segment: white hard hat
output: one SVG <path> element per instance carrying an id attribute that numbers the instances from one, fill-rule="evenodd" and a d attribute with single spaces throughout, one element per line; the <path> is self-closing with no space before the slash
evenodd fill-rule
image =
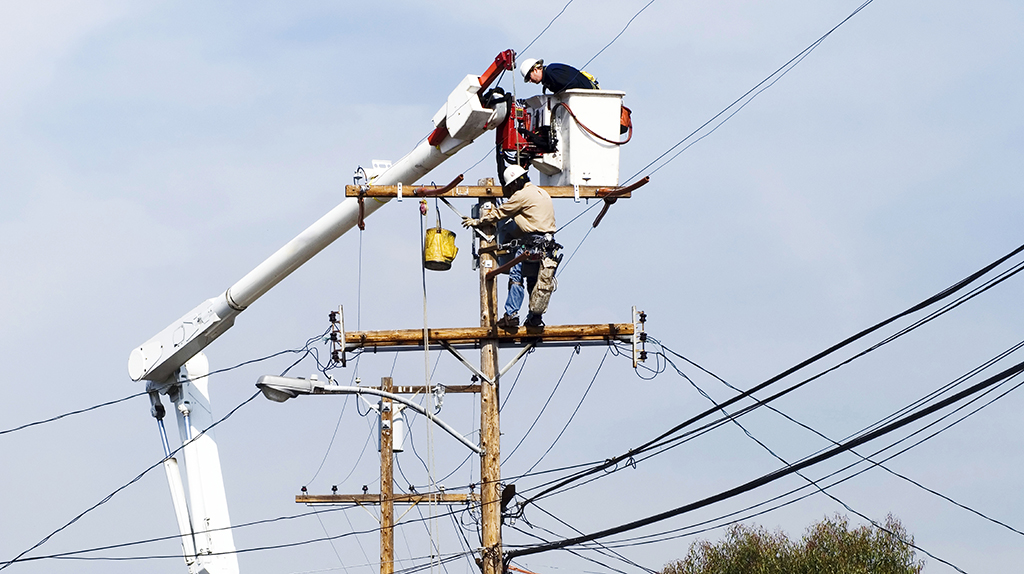
<path id="1" fill-rule="evenodd" d="M 505 169 L 503 175 L 506 186 L 527 173 L 527 172 L 524 168 L 517 164 L 512 164 Z"/>
<path id="2" fill-rule="evenodd" d="M 538 59 L 528 58 L 523 61 L 520 66 L 519 70 L 525 81 L 533 69 L 533 68 L 539 65 L 543 65 L 543 59 Z"/>

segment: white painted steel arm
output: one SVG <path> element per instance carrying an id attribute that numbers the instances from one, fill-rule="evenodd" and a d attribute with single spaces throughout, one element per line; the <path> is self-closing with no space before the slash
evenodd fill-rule
<path id="1" fill-rule="evenodd" d="M 396 402 L 401 403 L 425 416 L 428 420 L 440 427 L 476 453 L 482 455 L 484 451 L 477 445 L 471 442 L 446 423 L 435 416 L 420 405 L 402 396 L 373 388 L 353 386 L 325 385 L 314 379 L 304 379 L 267 375 L 258 378 L 257 385 L 269 399 L 281 402 L 301 394 L 369 394 L 384 397 Z"/>
<path id="2" fill-rule="evenodd" d="M 356 225 L 359 214 L 358 198 L 348 198 L 310 226 L 220 295 L 206 301 L 170 325 L 146 342 L 131 351 L 128 363 L 129 376 L 135 381 L 144 380 L 163 382 L 173 375 L 174 371 L 233 325 L 236 316 L 291 273 Z M 466 77 L 434 118 L 435 129 L 431 139 L 438 133 L 444 136 L 436 146 L 424 140 L 411 152 L 374 180 L 377 185 L 413 184 L 496 124 L 498 112 L 480 106 L 476 93 L 480 86 L 474 75 Z M 375 198 L 364 202 L 364 217 L 370 216 L 388 200 Z M 458 138 L 448 135 L 445 126 L 457 116 L 460 127 Z"/>
<path id="3" fill-rule="evenodd" d="M 326 385 L 322 387 L 318 387 L 318 391 L 324 394 L 370 394 L 384 397 L 403 404 L 425 416 L 430 421 L 444 430 L 480 456 L 484 453 L 483 449 L 470 441 L 443 421 L 437 418 L 420 405 L 402 396 L 375 389 L 348 386 Z"/>

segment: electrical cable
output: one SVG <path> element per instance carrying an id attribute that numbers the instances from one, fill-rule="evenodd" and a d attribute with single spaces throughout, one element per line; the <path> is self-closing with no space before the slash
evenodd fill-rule
<path id="1" fill-rule="evenodd" d="M 347 567 L 345 565 L 335 545 L 333 540 L 328 540 L 330 546 L 343 570 L 348 571 Z M 319 523 L 326 537 L 330 537 L 330 535 L 318 512 L 317 513 L 315 507 L 313 512 L 316 512 L 316 516 Z"/>
<path id="2" fill-rule="evenodd" d="M 508 463 L 508 462 L 530 434 L 544 413 L 554 395 L 557 391 L 575 356 L 579 354 L 579 345 L 571 353 L 568 361 L 561 375 L 557 381 L 547 399 L 533 422 L 517 444 L 501 463 L 503 465 Z"/>
<path id="3" fill-rule="evenodd" d="M 604 555 L 619 559 L 625 563 L 645 571 L 651 574 L 659 574 L 654 570 L 639 564 L 612 550 L 608 549 L 602 544 L 598 542 L 593 542 L 597 547 L 602 549 L 609 553 Z M 534 505 L 535 508 L 563 525 L 580 534 L 585 534 L 575 527 L 538 505 Z M 557 536 L 554 532 L 544 529 L 551 534 Z"/>
<path id="4" fill-rule="evenodd" d="M 708 132 L 678 152 L 651 172 L 648 176 L 652 175 L 674 160 L 683 152 L 715 131 L 742 109 L 761 93 L 772 86 L 805 58 L 822 42 L 837 29 L 871 3 L 874 0 L 866 0 L 863 4 L 816 41 L 724 109 L 703 124 L 680 141 L 625 181 L 622 185 L 627 185 L 643 172 L 652 166 L 725 113 L 756 90 L 746 101 Z M 652 0 L 637 12 L 615 38 L 584 65 L 584 68 L 621 36 L 636 17 L 655 1 Z M 596 202 L 593 206 L 585 210 L 575 217 L 567 224 L 562 226 L 559 230 L 567 226 L 594 207 L 601 204 Z M 590 234 L 591 228 L 580 242 L 569 259 L 578 251 Z M 773 78 L 769 84 L 758 90 L 758 88 Z"/>
<path id="5" fill-rule="evenodd" d="M 428 295 L 425 264 L 421 264 L 421 270 L 423 322 L 423 366 L 424 388 L 430 389 L 431 385 L 428 309 Z M 434 468 L 434 454 L 433 425 L 427 424 L 427 470 L 430 489 L 433 493 L 437 490 L 436 486 Z M 438 545 L 439 537 L 437 520 L 434 519 L 434 505 L 430 505 L 427 510 L 431 518 L 429 526 L 425 525 L 427 529 L 431 547 L 439 557 L 441 553 Z M 420 224 L 420 252 L 425 258 L 426 248 L 425 229 L 426 209 L 421 209 L 418 220 Z M 428 412 L 434 412 L 433 393 L 425 393 L 427 403 Z M 438 209 L 437 214 L 438 227 L 440 227 L 440 212 Z M 426 200 L 421 200 L 421 207 L 426 206 Z M 417 506 L 417 512 L 422 515 L 421 509 Z M 440 561 L 437 566 L 441 566 Z"/>
<path id="6" fill-rule="evenodd" d="M 185 448 L 187 442 L 171 452 L 168 456 L 153 464 L 127 483 L 116 489 L 98 502 L 82 512 L 63 525 L 46 536 L 34 545 L 20 553 L 11 560 L 0 563 L 0 570 L 5 569 L 12 564 L 18 561 L 29 552 L 43 545 L 54 536 L 72 525 L 89 513 L 112 499 L 116 495 L 138 481 L 151 471 L 160 466 L 168 459 Z M 196 435 L 192 440 L 193 441 L 204 435 L 218 425 L 229 418 L 241 408 L 252 401 L 262 393 L 258 391 L 231 410 L 224 416 Z"/>
<path id="7" fill-rule="evenodd" d="M 568 7 L 575 0 L 569 0 L 562 8 L 561 10 L 547 25 L 526 47 L 519 51 L 520 55 L 521 54 L 525 53 L 536 41 L 540 39 L 560 16 L 565 12 Z"/>
<path id="8" fill-rule="evenodd" d="M 851 453 L 865 461 L 923 490 L 941 498 L 952 504 L 970 512 L 986 520 L 1024 536 L 1024 532 L 1018 529 L 959 502 L 879 463 L 851 449 Z M 964 375 L 934 392 L 899 411 L 895 415 L 913 407 L 947 389 L 957 385 L 1018 350 L 1024 347 L 1024 341 L 1021 341 Z M 682 355 L 658 343 L 661 348 L 680 358 L 734 390 L 739 391 L 738 389 L 717 375 Z M 797 425 L 834 444 L 839 443 L 813 428 L 795 419 L 772 406 L 766 405 L 769 409 Z M 673 364 L 677 372 L 697 387 L 694 383 Z M 883 424 L 888 418 L 877 424 Z"/>
<path id="9" fill-rule="evenodd" d="M 851 13 L 827 32 L 738 98 L 717 114 L 711 118 L 626 180 L 627 184 L 632 181 L 638 176 L 702 130 L 742 101 L 747 100 L 741 106 L 721 122 L 712 130 L 697 140 L 698 141 L 716 130 L 754 98 L 776 82 L 798 64 L 836 30 L 873 2 L 873 0 L 866 0 Z M 686 147 L 650 173 L 653 174 L 675 159 L 681 153 L 690 146 Z M 767 83 L 768 85 L 758 90 Z"/>
<path id="10" fill-rule="evenodd" d="M 920 319 L 908 326 L 844 360 L 839 363 L 770 396 L 763 400 L 757 399 L 750 394 L 751 400 L 755 402 L 732 415 L 737 418 L 755 410 L 785 395 L 838 369 L 899 338 L 961 305 L 1024 270 L 1024 263 L 1018 263 L 1014 268 L 1003 273 L 941 308 Z M 660 443 L 652 444 L 649 448 L 656 448 L 673 442 L 680 443 L 690 440 L 728 422 L 727 418 L 722 418 L 692 431 Z M 743 397 L 734 397 L 731 402 Z M 635 449 L 631 455 L 638 454 Z"/>
<path id="11" fill-rule="evenodd" d="M 775 506 L 735 520 L 697 531 L 666 537 L 666 535 L 709 524 L 719 520 L 740 514 L 776 501 L 798 492 L 808 489 L 808 485 L 803 485 L 767 500 L 724 515 L 679 528 L 657 533 L 609 542 L 607 547 L 614 548 L 619 544 L 631 546 L 661 542 L 704 532 L 750 519 L 802 500 L 816 493 L 813 492 Z M 1024 385 L 1023 380 L 1006 391 L 940 429 L 880 461 L 884 463 L 922 444 L 963 421 Z M 976 399 L 888 446 L 882 447 L 867 457 L 874 457 L 899 445 L 958 412 L 984 396 L 984 394 Z M 824 487 L 828 489 L 852 479 L 874 468 L 869 466 Z M 858 460 L 827 475 L 819 480 L 824 480 L 838 475 L 861 464 L 864 460 Z M 993 391 L 1004 384 L 1004 382 L 990 390 Z"/>
<path id="12" fill-rule="evenodd" d="M 522 373 L 525 368 L 526 364 L 533 352 L 531 349 L 523 358 L 518 371 L 506 395 L 499 405 L 499 415 L 510 398 L 519 380 Z"/>
<path id="13" fill-rule="evenodd" d="M 855 447 L 883 436 L 995 384 L 1011 378 L 1024 371 L 1024 361 L 945 399 L 901 418 L 880 428 L 827 450 L 820 454 L 778 469 L 741 485 L 712 496 L 676 508 L 625 524 L 593 533 L 543 545 L 518 549 L 509 553 L 510 558 L 576 545 L 653 524 L 739 495 L 829 459 Z"/>
<path id="14" fill-rule="evenodd" d="M 560 276 L 565 267 L 569 264 L 575 255 L 592 232 L 594 228 L 593 226 L 588 229 L 586 233 L 564 264 L 560 264 L 558 269 L 556 273 L 556 277 Z M 582 212 L 586 214 L 586 211 Z M 597 206 L 596 202 L 594 205 Z"/>
<path id="15" fill-rule="evenodd" d="M 890 317 L 839 342 L 794 366 L 743 392 L 738 394 L 722 403 L 721 407 L 728 407 L 745 398 L 834 353 L 878 330 L 904 317 L 926 308 L 949 297 L 962 290 L 1017 254 L 1024 250 L 1023 244 L 1009 253 L 949 287 L 930 297 Z M 715 413 L 719 409 L 711 408 L 691 417 L 651 440 L 622 454 L 611 458 L 586 470 L 581 471 L 562 480 L 531 498 L 537 499 L 557 489 L 633 458 L 637 454 L 656 447 L 663 441 L 683 429 Z M 766 399 L 762 399 L 761 403 L 767 403 L 825 374 L 821 373 Z M 1002 276 L 999 281 L 1007 280 L 1010 276 Z M 1013 275 L 1022 269 L 1018 268 Z"/>
<path id="16" fill-rule="evenodd" d="M 649 6 L 655 2 L 655 0 L 651 0 L 646 4 L 631 18 L 617 35 L 603 48 L 582 66 L 584 69 L 609 47 L 617 41 L 639 15 L 646 10 Z"/>
<path id="17" fill-rule="evenodd" d="M 145 470 L 126 484 L 112 492 L 99 502 L 87 509 L 59 528 L 48 535 L 31 547 L 20 554 L 11 561 L 0 563 L 0 570 L 4 569 L 16 560 L 47 542 L 53 536 L 74 524 L 88 513 L 109 501 L 118 493 L 138 481 L 146 474 L 158 466 L 162 465 L 165 460 L 183 449 L 185 445 L 183 444 L 169 455 Z M 205 375 L 197 377 L 193 380 L 206 378 L 213 374 L 228 371 L 285 354 L 305 351 L 304 355 L 282 372 L 282 376 L 288 372 L 311 353 L 309 345 L 320 337 L 312 337 L 306 341 L 303 349 L 282 351 L 263 357 L 243 362 L 228 368 L 213 371 Z M 239 409 L 250 402 L 261 393 L 258 391 L 249 398 L 230 411 L 223 417 L 196 435 L 192 440 L 195 440 L 231 416 Z"/>
<path id="18" fill-rule="evenodd" d="M 465 533 L 465 528 L 461 525 L 459 520 L 456 520 L 455 515 L 450 515 L 454 529 L 460 536 L 458 538 L 469 562 L 471 568 L 475 566 L 475 563 L 471 557 L 473 553 L 473 547 Z"/>
<path id="19" fill-rule="evenodd" d="M 567 429 L 578 412 L 594 384 L 603 366 L 605 360 L 609 353 L 607 348 L 590 383 L 583 394 L 579 402 L 561 430 L 544 453 L 540 457 L 526 472 L 527 475 L 534 470 L 552 450 Z"/>
<path id="20" fill-rule="evenodd" d="M 842 506 L 848 511 L 871 523 L 876 528 L 893 537 L 901 543 L 922 552 L 933 559 L 945 564 L 964 574 L 967 574 L 962 569 L 948 561 L 937 556 L 925 549 L 905 539 L 866 515 L 854 509 L 850 505 L 824 489 L 820 484 L 800 471 L 794 473 L 820 492 Z M 731 418 L 731 422 L 737 426 L 744 434 L 773 457 L 788 467 L 791 463 L 779 455 L 762 441 L 757 438 L 735 418 Z M 677 372 L 701 395 L 714 405 L 718 406 L 717 402 L 688 376 L 676 367 Z M 867 462 L 872 462 L 853 451 L 851 448 L 850 451 Z M 723 380 L 719 379 L 733 390 L 740 391 Z M 721 412 L 729 418 L 730 414 L 722 407 Z M 783 414 L 773 407 L 767 406 L 775 413 Z M 839 443 L 825 437 L 838 447 Z M 816 433 L 823 437 L 822 433 Z"/>
<path id="21" fill-rule="evenodd" d="M 324 455 L 313 477 L 306 481 L 307 485 L 311 484 L 319 474 L 327 460 L 337 436 L 342 418 L 349 402 L 350 397 L 346 396 L 343 401 L 334 430 Z M 365 443 L 363 449 L 356 462 L 358 466 L 358 460 L 362 458 L 363 452 L 365 452 L 366 445 Z M 349 385 L 354 384 L 355 376 L 355 370 L 353 370 L 352 377 Z M 357 409 L 358 411 L 358 401 L 356 398 Z M 346 479 L 351 475 L 351 471 Z M 369 437 L 367 443 L 369 442 Z"/>
<path id="22" fill-rule="evenodd" d="M 80 414 L 108 406 L 124 402 L 137 397 L 143 396 L 148 394 L 145 390 L 123 398 L 110 401 L 85 408 L 69 412 L 52 417 L 48 419 L 38 421 L 24 424 L 20 426 L 6 430 L 0 431 L 0 435 L 4 435 L 26 429 L 32 427 L 56 421 L 69 416 Z"/>
<path id="23" fill-rule="evenodd" d="M 711 431 L 727 423 L 731 420 L 749 412 L 763 405 L 767 401 L 759 401 L 755 404 L 747 407 L 727 417 L 719 419 L 671 440 L 656 446 L 660 449 L 644 457 L 634 460 L 631 455 L 626 464 L 634 468 L 637 463 L 652 458 Z M 908 411 L 917 405 L 923 404 L 940 393 L 934 391 L 924 398 L 916 400 L 910 407 L 905 407 L 868 427 L 867 428 L 844 439 L 848 440 L 878 427 Z M 940 391 L 959 385 L 962 381 L 979 373 L 1009 353 L 1005 352 L 965 375 L 942 387 Z M 588 484 L 620 469 L 617 462 L 615 467 L 604 475 L 600 475 L 570 487 L 564 490 L 571 490 Z M 530 491 L 550 485 L 557 481 L 550 481 L 526 491 Z M 533 496 L 528 501 L 535 501 L 539 496 Z"/>
<path id="24" fill-rule="evenodd" d="M 601 562 L 591 557 L 585 556 L 579 551 L 568 549 L 563 549 L 575 556 L 599 565 L 609 570 L 622 574 L 628 574 L 624 571 L 613 567 L 607 564 Z M 546 543 L 550 541 L 534 533 L 525 530 L 515 525 L 509 527 L 521 533 Z M 558 535 L 545 528 L 537 527 L 552 535 L 556 536 Z M 642 568 L 650 573 L 655 571 Z M 509 567 L 509 570 L 516 570 L 512 567 Z"/>

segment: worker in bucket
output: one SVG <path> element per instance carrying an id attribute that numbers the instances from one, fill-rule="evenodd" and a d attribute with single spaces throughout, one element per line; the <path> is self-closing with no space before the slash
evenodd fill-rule
<path id="1" fill-rule="evenodd" d="M 517 245 L 516 256 L 525 249 L 533 249 L 539 260 L 521 262 L 509 270 L 509 288 L 506 300 L 504 316 L 498 320 L 497 327 L 514 331 L 519 325 L 519 312 L 526 291 L 523 285 L 523 277 L 526 277 L 530 297 L 529 312 L 524 323 L 525 327 L 544 327 L 542 316 L 546 310 L 551 293 L 555 290 L 554 273 L 560 257 L 556 258 L 556 252 L 559 247 L 554 241 L 556 226 L 552 199 L 546 191 L 530 182 L 526 170 L 519 165 L 513 163 L 504 170 L 503 176 L 506 183 L 502 191 L 508 199 L 499 206 L 484 213 L 479 220 L 467 217 L 463 217 L 463 224 L 466 228 L 503 221 L 499 228 L 499 235 L 515 239 Z"/>
<path id="2" fill-rule="evenodd" d="M 564 64 L 554 63 L 545 66 L 542 59 L 527 58 L 521 64 L 519 70 L 523 77 L 525 82 L 542 84 L 545 89 L 555 94 L 567 89 L 600 89 L 598 82 L 595 77 L 586 72 Z"/>

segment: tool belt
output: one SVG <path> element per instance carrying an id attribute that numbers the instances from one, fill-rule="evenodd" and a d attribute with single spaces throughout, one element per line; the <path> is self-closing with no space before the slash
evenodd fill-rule
<path id="1" fill-rule="evenodd" d="M 535 262 L 541 261 L 545 257 L 558 259 L 562 245 L 555 242 L 553 233 L 526 233 L 521 237 L 513 239 L 508 242 L 501 245 L 500 249 L 513 253 L 524 251 L 530 254 L 526 261 Z"/>

